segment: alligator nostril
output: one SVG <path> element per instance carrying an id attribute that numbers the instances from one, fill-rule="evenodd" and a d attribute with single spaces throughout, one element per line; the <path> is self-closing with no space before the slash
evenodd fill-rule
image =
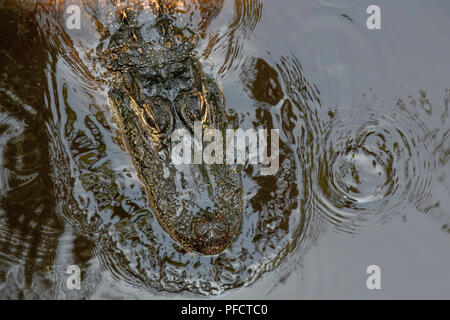
<path id="1" fill-rule="evenodd" d="M 207 224 L 205 223 L 199 223 L 201 224 L 196 224 L 194 227 L 194 231 L 196 235 L 200 238 L 202 238 L 207 234 L 209 229 Z"/>
<path id="2" fill-rule="evenodd" d="M 218 240 L 222 239 L 227 236 L 229 231 L 225 222 L 224 218 L 221 214 L 217 214 L 212 217 L 203 217 L 194 219 L 192 227 L 195 235 L 200 241 L 211 241 Z"/>

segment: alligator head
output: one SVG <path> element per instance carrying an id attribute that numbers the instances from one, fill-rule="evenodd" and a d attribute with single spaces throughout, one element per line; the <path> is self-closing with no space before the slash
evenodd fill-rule
<path id="1" fill-rule="evenodd" d="M 114 113 L 115 120 L 119 127 L 138 174 L 147 191 L 153 211 L 164 229 L 187 250 L 209 255 L 218 254 L 228 247 L 239 233 L 242 217 L 242 189 L 240 177 L 229 164 L 174 164 L 170 154 L 174 144 L 170 136 L 176 129 L 184 129 L 187 134 L 193 135 L 194 123 L 200 123 L 203 129 L 213 128 L 224 131 L 227 124 L 223 104 L 223 97 L 219 86 L 204 73 L 200 63 L 192 51 L 191 35 L 186 35 L 189 31 L 176 29 L 166 17 L 160 17 L 151 28 L 158 30 L 158 41 L 155 40 L 155 34 L 146 39 L 143 30 L 128 23 L 122 23 L 119 30 L 111 37 L 109 48 L 105 52 L 105 64 L 112 72 L 109 94 L 110 104 Z"/>

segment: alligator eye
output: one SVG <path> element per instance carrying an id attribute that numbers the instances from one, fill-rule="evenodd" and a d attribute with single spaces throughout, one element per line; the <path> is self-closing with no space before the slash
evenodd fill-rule
<path id="1" fill-rule="evenodd" d="M 144 112 L 142 116 L 145 123 L 147 125 L 150 127 L 152 132 L 156 134 L 162 134 L 164 135 L 169 134 L 173 127 L 173 116 L 170 109 L 170 101 L 160 97 L 156 97 L 147 101 L 143 105 Z"/>
<path id="2" fill-rule="evenodd" d="M 204 105 L 203 98 L 201 93 L 188 93 L 184 92 L 178 95 L 176 100 L 178 109 L 182 119 L 189 127 L 194 128 L 194 122 L 198 121 L 202 121 L 204 110 Z"/>

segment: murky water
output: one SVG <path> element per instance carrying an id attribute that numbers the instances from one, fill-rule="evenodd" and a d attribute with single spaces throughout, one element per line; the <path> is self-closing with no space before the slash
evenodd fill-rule
<path id="1" fill-rule="evenodd" d="M 382 11 L 382 30 L 368 30 L 366 25 L 368 1 L 344 0 L 279 1 L 259 0 L 213 1 L 194 0 L 178 4 L 179 26 L 193 30 L 198 35 L 197 52 L 206 73 L 221 84 L 231 128 L 280 129 L 280 168 L 275 176 L 261 176 L 257 165 L 238 167 L 242 181 L 244 209 L 241 232 L 228 250 L 211 257 L 186 252 L 158 223 L 108 104 L 105 70 L 99 59 L 104 46 L 118 29 L 117 6 L 111 1 L 36 2 L 4 0 L 0 5 L 1 36 L 0 53 L 0 297 L 5 298 L 159 298 L 205 296 L 232 298 L 425 297 L 450 298 L 450 279 L 449 152 L 450 50 L 450 3 L 446 1 L 378 1 Z M 367 265 L 380 265 L 383 274 L 382 291 L 366 290 Z M 81 30 L 68 30 L 66 9 L 71 3 L 81 7 Z M 70 290 L 66 285 L 68 265 L 78 265 L 81 270 L 81 290 Z M 142 11 L 139 22 L 145 25 L 153 22 L 152 8 L 141 1 L 134 2 Z"/>

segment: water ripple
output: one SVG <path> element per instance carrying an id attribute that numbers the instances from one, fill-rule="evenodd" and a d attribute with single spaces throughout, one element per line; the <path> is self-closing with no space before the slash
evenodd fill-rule
<path id="1" fill-rule="evenodd" d="M 399 99 L 395 105 L 367 104 L 353 106 L 348 111 L 330 112 L 330 119 L 326 122 L 322 135 L 318 137 L 315 158 L 311 173 L 313 184 L 311 198 L 314 204 L 313 208 L 318 211 L 333 225 L 339 230 L 351 233 L 357 233 L 375 230 L 391 222 L 398 213 L 409 204 L 421 210 L 431 197 L 431 176 L 434 166 L 431 154 L 433 143 L 430 133 L 425 124 Z"/>
<path id="2" fill-rule="evenodd" d="M 219 68 L 218 73 L 220 75 L 232 71 L 237 71 L 244 58 L 244 54 L 243 50 L 245 42 L 248 38 L 250 33 L 255 29 L 262 16 L 262 9 L 263 5 L 260 0 L 235 0 L 235 12 L 233 20 L 223 31 L 210 36 L 209 42 L 203 56 L 208 57 L 212 50 L 217 51 L 224 52 L 225 56 L 223 62 Z"/>

